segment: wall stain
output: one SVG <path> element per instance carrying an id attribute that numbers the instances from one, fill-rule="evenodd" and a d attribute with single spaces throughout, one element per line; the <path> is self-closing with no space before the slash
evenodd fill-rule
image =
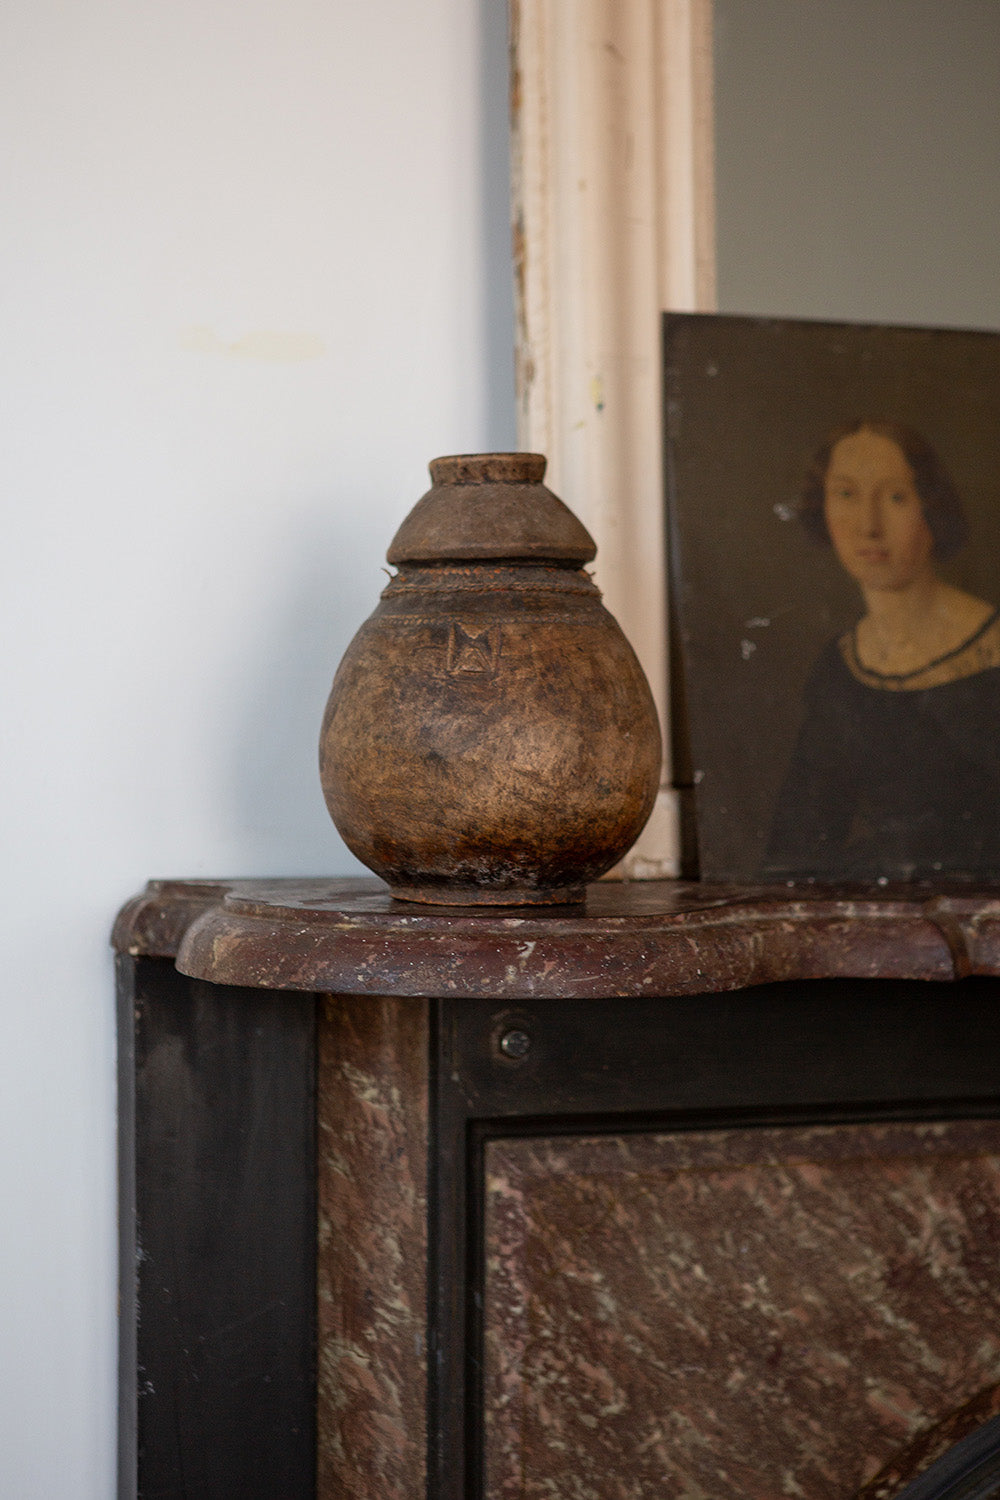
<path id="1" fill-rule="evenodd" d="M 232 341 L 221 338 L 209 327 L 198 325 L 183 329 L 179 336 L 180 347 L 187 352 L 274 363 L 300 362 L 321 357 L 327 352 L 324 342 L 313 334 L 274 330 L 253 330 Z"/>

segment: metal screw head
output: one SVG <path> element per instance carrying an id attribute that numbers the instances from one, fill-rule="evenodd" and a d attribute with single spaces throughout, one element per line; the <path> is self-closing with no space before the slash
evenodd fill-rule
<path id="1" fill-rule="evenodd" d="M 519 1060 L 527 1056 L 531 1047 L 531 1036 L 521 1028 L 512 1028 L 503 1033 L 499 1042 L 500 1051 L 508 1058 Z"/>

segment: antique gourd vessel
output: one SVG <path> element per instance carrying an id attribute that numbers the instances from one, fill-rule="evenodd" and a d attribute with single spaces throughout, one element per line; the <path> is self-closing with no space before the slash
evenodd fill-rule
<path id="1" fill-rule="evenodd" d="M 516 453 L 442 457 L 430 462 L 432 487 L 405 519 L 388 549 L 387 561 L 397 569 L 372 616 L 360 628 L 338 668 L 324 717 L 320 749 L 321 779 L 329 811 L 347 846 L 402 899 L 449 904 L 534 904 L 582 901 L 585 883 L 607 871 L 631 846 L 653 809 L 660 773 L 660 730 L 649 686 L 635 655 L 584 567 L 597 554 L 593 539 L 572 512 L 542 483 L 546 461 L 540 454 Z"/>

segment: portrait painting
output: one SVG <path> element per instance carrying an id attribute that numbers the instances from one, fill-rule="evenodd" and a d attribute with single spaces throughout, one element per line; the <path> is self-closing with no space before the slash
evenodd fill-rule
<path id="1" fill-rule="evenodd" d="M 707 880 L 855 882 L 998 882 L 1000 872 L 1000 335 L 982 332 L 669 313 L 664 326 L 664 412 L 671 618 L 673 756 L 685 823 L 685 873 Z"/>

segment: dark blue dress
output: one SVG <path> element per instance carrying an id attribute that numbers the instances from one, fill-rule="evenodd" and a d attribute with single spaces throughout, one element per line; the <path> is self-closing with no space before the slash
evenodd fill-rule
<path id="1" fill-rule="evenodd" d="M 806 713 L 777 804 L 763 872 L 767 877 L 813 876 L 820 879 L 1000 878 L 1000 664 L 932 686 L 916 689 L 871 685 L 849 669 L 841 642 L 833 641 L 820 654 L 805 689 Z M 958 656 L 996 627 L 998 611 L 950 658 Z M 887 685 L 906 680 L 885 678 Z"/>

